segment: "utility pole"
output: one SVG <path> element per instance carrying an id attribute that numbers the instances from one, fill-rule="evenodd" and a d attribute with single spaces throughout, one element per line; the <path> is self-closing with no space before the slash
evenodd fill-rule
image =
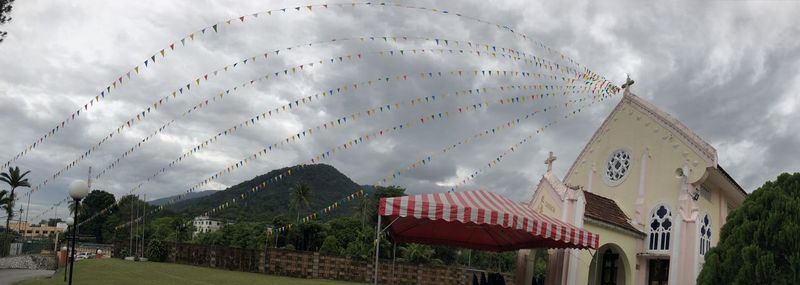
<path id="1" fill-rule="evenodd" d="M 87 184 L 91 192 L 92 178 L 92 169 L 91 165 L 88 169 L 88 171 Z"/>
<path id="2" fill-rule="evenodd" d="M 134 234 L 135 232 L 134 245 L 136 254 L 134 255 L 138 258 L 140 254 L 139 247 L 139 237 L 140 223 L 141 219 L 139 219 L 139 209 L 138 204 L 135 208 L 136 218 L 134 219 L 135 227 Z M 137 194 L 136 200 L 137 204 L 139 200 L 139 197 Z"/>
<path id="3" fill-rule="evenodd" d="M 131 211 L 130 214 L 130 219 L 131 219 L 129 223 L 130 229 L 129 240 L 130 238 L 129 249 L 129 253 L 132 257 L 133 241 L 133 204 L 131 199 L 130 206 Z"/>
<path id="4" fill-rule="evenodd" d="M 145 193 L 143 196 L 143 210 L 142 215 L 143 213 L 142 220 L 142 228 L 141 249 L 141 253 L 143 257 L 145 254 L 145 241 L 146 221 L 146 212 L 147 208 L 146 195 Z"/>
<path id="5" fill-rule="evenodd" d="M 23 209 L 24 208 L 20 207 L 20 215 L 18 221 L 18 231 L 24 239 L 25 235 L 22 228 L 22 217 L 24 213 Z"/>
<path id="6" fill-rule="evenodd" d="M 25 221 L 27 225 L 29 222 L 28 218 L 29 214 L 30 200 L 33 193 L 34 192 L 29 192 L 28 195 L 28 199 L 26 208 L 25 213 Z M 24 238 L 24 235 L 23 236 Z"/>

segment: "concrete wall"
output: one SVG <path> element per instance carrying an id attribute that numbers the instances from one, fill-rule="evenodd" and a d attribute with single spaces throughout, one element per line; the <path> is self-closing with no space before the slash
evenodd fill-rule
<path id="1" fill-rule="evenodd" d="M 12 257 L 0 258 L 0 269 L 21 269 L 44 270 L 56 270 L 56 256 L 26 255 L 22 256 L 16 256 Z"/>

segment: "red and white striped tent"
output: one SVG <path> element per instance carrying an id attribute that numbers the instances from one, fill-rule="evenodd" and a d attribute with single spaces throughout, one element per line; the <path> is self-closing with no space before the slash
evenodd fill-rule
<path id="1" fill-rule="evenodd" d="M 381 198 L 379 205 L 379 216 L 396 242 L 405 243 L 409 242 L 427 244 L 448 245 L 481 250 L 498 251 L 507 251 L 528 248 L 564 248 L 597 249 L 599 236 L 584 230 L 535 212 L 531 209 L 492 192 L 481 191 L 426 194 L 388 198 Z"/>

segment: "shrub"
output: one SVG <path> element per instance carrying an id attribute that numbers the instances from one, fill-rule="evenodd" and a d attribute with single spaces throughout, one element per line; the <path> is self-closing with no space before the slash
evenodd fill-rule
<path id="1" fill-rule="evenodd" d="M 327 237 L 326 237 L 321 246 L 319 250 L 320 254 L 329 255 L 338 255 L 340 254 L 342 250 L 336 237 L 334 236 L 329 236 Z"/>
<path id="2" fill-rule="evenodd" d="M 149 242 L 146 252 L 146 255 L 149 261 L 161 262 L 165 261 L 168 255 L 168 248 L 167 244 L 160 240 L 154 239 Z"/>

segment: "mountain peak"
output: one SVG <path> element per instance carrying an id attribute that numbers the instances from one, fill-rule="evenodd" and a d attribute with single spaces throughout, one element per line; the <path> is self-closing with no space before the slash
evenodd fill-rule
<path id="1" fill-rule="evenodd" d="M 306 184 L 311 188 L 310 207 L 301 212 L 301 216 L 326 206 L 363 188 L 332 166 L 327 164 L 306 164 L 276 169 L 230 187 L 207 196 L 183 201 L 170 206 L 171 209 L 191 215 L 199 215 L 248 191 L 257 185 L 292 170 L 291 175 L 284 175 L 281 180 L 272 181 L 265 187 L 254 193 L 249 194 L 248 198 L 234 204 L 214 214 L 214 216 L 226 219 L 259 222 L 268 222 L 278 215 L 283 215 L 290 219 L 296 216 L 296 212 L 289 208 L 290 194 L 292 187 L 301 182 Z"/>

